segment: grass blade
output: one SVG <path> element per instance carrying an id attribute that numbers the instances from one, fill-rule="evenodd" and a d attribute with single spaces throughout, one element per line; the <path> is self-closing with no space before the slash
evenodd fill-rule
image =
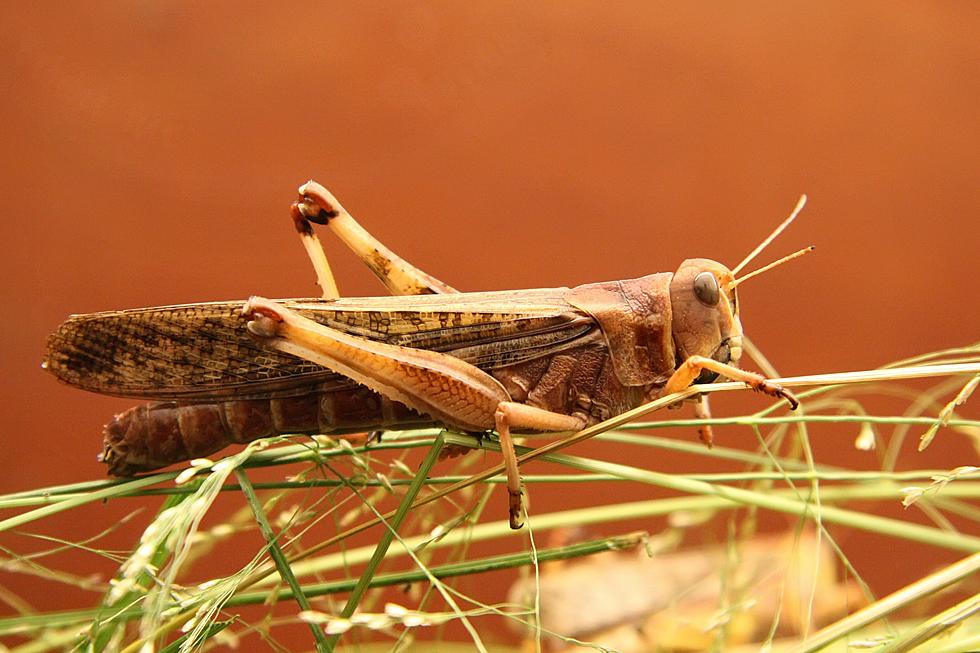
<path id="1" fill-rule="evenodd" d="M 429 473 L 437 460 L 445 442 L 445 436 L 440 434 L 422 463 L 413 480 L 394 515 L 389 522 L 389 528 L 382 534 L 374 553 L 358 582 L 353 589 L 340 615 L 341 618 L 349 618 L 354 612 L 364 593 L 368 588 L 381 562 L 385 557 L 398 529 L 401 525 L 411 508 Z M 327 650 L 333 650 L 340 636 L 336 635 L 328 639 Z"/>
<path id="2" fill-rule="evenodd" d="M 284 554 L 277 541 L 277 535 L 273 530 L 263 508 L 247 475 L 242 468 L 237 468 L 235 473 L 246 499 L 250 506 L 257 523 L 268 544 L 269 553 L 275 563 L 281 577 L 287 584 L 292 592 L 292 597 L 299 606 L 301 610 L 308 611 L 311 607 Z M 318 651 L 325 651 L 328 647 L 327 639 L 321 628 L 313 624 L 309 624 L 316 643 Z"/>
<path id="3" fill-rule="evenodd" d="M 916 600 L 930 595 L 954 583 L 962 580 L 980 571 L 980 553 L 975 553 L 935 573 L 925 577 L 856 612 L 822 629 L 791 650 L 790 653 L 812 653 L 835 641 L 888 615 Z"/>

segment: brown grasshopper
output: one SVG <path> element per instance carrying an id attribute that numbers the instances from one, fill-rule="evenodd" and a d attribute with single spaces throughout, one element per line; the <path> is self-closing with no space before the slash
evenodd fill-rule
<path id="1" fill-rule="evenodd" d="M 522 525 L 521 486 L 511 431 L 573 432 L 695 383 L 709 383 L 721 374 L 797 406 L 793 394 L 760 375 L 736 368 L 743 349 L 735 286 L 804 250 L 738 279 L 734 276 L 793 219 L 803 205 L 734 270 L 707 259 L 686 259 L 675 273 L 658 273 L 631 280 L 593 283 L 571 288 L 461 293 L 402 260 L 363 229 L 326 189 L 313 181 L 304 184 L 290 210 L 323 291 L 323 298 L 272 301 L 256 297 L 244 302 L 217 302 L 73 315 L 50 336 L 44 366 L 67 384 L 104 394 L 160 400 L 119 413 L 105 428 L 102 459 L 111 475 L 127 476 L 213 453 L 231 443 L 241 443 L 276 434 L 313 433 L 339 434 L 440 424 L 471 433 L 497 432 L 505 462 L 512 528 Z M 395 297 L 340 298 L 330 268 L 310 222 L 328 225 L 376 274 Z M 698 414 L 709 415 L 704 396 Z M 710 431 L 701 434 L 710 445 Z"/>

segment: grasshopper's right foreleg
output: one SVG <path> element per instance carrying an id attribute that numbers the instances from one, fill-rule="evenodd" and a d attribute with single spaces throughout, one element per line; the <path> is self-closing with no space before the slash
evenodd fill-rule
<path id="1" fill-rule="evenodd" d="M 325 297 L 338 297 L 337 289 L 321 246 L 313 232 L 310 222 L 327 225 L 375 274 L 393 295 L 437 294 L 457 292 L 454 288 L 410 264 L 385 246 L 362 227 L 355 220 L 326 188 L 311 180 L 299 187 L 300 198 L 291 207 L 293 217 L 315 269 Z"/>
<path id="2" fill-rule="evenodd" d="M 800 403 L 793 393 L 759 374 L 737 368 L 731 365 L 698 355 L 694 355 L 687 358 L 674 372 L 660 392 L 661 397 L 683 390 L 695 381 L 702 371 L 706 369 L 736 381 L 740 381 L 749 385 L 752 389 L 774 397 L 780 397 L 789 402 L 791 409 L 795 409 Z"/>

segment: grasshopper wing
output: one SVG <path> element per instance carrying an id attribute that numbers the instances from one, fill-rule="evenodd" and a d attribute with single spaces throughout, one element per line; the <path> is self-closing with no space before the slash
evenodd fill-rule
<path id="1" fill-rule="evenodd" d="M 354 382 L 318 365 L 261 346 L 248 335 L 241 312 L 244 302 L 214 302 L 106 312 L 72 316 L 49 337 L 44 366 L 62 381 L 85 390 L 118 396 L 204 402 L 227 399 L 254 399 L 289 396 L 349 386 Z M 357 336 L 398 345 L 445 352 L 488 370 L 544 356 L 572 346 L 599 330 L 594 320 L 562 299 L 568 289 L 559 289 L 397 297 L 281 300 L 286 306 L 323 324 Z"/>

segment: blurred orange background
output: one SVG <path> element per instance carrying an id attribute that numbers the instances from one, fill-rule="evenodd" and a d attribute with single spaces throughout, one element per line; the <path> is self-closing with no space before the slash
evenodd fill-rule
<path id="1" fill-rule="evenodd" d="M 91 395 L 61 385 L 39 368 L 46 336 L 70 313 L 207 300 L 316 295 L 313 276 L 286 213 L 298 185 L 312 176 L 324 184 L 382 241 L 418 266 L 462 290 L 560 286 L 674 270 L 684 258 L 704 256 L 735 265 L 785 216 L 803 191 L 811 198 L 802 218 L 761 257 L 762 262 L 811 243 L 817 253 L 746 284 L 740 299 L 745 330 L 784 375 L 872 368 L 906 356 L 978 341 L 980 86 L 980 7 L 975 3 L 509 3 L 206 3 L 196 6 L 149 1 L 0 5 L 3 246 L 3 307 L 0 486 L 4 492 L 104 477 L 96 455 L 104 422 L 133 401 Z M 864 534 L 846 550 L 879 593 L 893 590 L 923 569 L 901 570 L 881 559 L 887 540 Z M 25 529 L 80 540 L 100 531 L 129 510 L 108 504 Z M 344 295 L 379 295 L 383 288 L 338 243 L 324 236 Z M 968 444 L 949 434 L 921 455 L 909 447 L 903 466 L 947 468 L 977 462 Z M 821 431 L 817 459 L 863 469 L 876 467 L 875 454 L 852 450 L 855 431 Z M 83 598 L 16 575 L 2 582 L 43 609 L 75 608 Z M 534 490 L 537 511 L 593 504 L 571 486 Z M 716 416 L 764 407 L 759 396 L 716 401 Z M 693 464 L 675 453 L 637 462 L 631 463 L 666 471 Z M 630 499 L 655 496 L 652 488 L 618 484 L 608 490 Z M 755 446 L 749 431 L 720 430 L 727 446 Z M 496 574 L 482 598 L 498 602 L 510 578 Z M 82 555 L 79 569 L 106 575 L 114 566 Z M 616 459 L 617 453 L 592 443 L 574 452 Z M 897 507 L 897 498 L 881 510 L 924 522 Z M 958 556 L 932 552 L 927 567 Z M 500 494 L 492 517 L 504 516 Z M 513 538 L 501 550 L 524 547 Z"/>

